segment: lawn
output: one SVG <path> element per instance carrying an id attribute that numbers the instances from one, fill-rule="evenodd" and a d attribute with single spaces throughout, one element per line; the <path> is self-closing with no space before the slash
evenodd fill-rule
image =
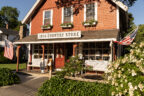
<path id="1" fill-rule="evenodd" d="M 16 63 L 14 64 L 0 64 L 0 68 L 8 68 L 12 70 L 16 70 Z M 26 69 L 26 63 L 22 63 L 20 64 L 19 65 L 19 69 Z"/>

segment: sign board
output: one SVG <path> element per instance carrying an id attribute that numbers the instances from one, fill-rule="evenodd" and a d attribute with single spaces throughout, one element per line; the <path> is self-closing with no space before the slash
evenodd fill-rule
<path id="1" fill-rule="evenodd" d="M 65 38 L 80 38 L 81 36 L 81 31 L 70 31 L 68 32 L 58 32 L 44 33 L 39 33 L 38 35 L 38 39 L 52 39 Z"/>

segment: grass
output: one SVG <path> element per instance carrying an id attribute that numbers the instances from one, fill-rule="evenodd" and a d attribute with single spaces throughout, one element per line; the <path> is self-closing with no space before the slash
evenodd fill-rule
<path id="1" fill-rule="evenodd" d="M 16 65 L 18 64 L 14 63 L 16 64 L 0 64 L 0 68 L 8 68 L 12 70 L 16 70 Z M 26 69 L 26 63 L 22 63 L 20 64 L 19 65 L 19 69 Z"/>

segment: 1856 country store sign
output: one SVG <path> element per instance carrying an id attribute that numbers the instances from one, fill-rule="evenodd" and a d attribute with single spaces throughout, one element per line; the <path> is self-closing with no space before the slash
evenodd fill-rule
<path id="1" fill-rule="evenodd" d="M 45 33 L 39 33 L 38 35 L 38 39 L 51 39 L 64 38 L 80 38 L 81 36 L 81 31 L 70 31 L 68 32 L 59 32 Z"/>

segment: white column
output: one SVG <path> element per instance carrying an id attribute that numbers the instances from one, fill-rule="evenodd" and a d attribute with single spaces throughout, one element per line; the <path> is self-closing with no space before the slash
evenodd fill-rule
<path id="1" fill-rule="evenodd" d="M 82 53 L 83 49 L 83 43 L 79 43 L 79 51 L 78 55 L 81 60 L 83 57 L 83 53 L 82 55 L 83 51 Z"/>
<path id="2" fill-rule="evenodd" d="M 109 61 L 112 61 L 113 59 L 113 43 L 114 42 L 110 41 L 110 48 L 111 52 Z"/>

